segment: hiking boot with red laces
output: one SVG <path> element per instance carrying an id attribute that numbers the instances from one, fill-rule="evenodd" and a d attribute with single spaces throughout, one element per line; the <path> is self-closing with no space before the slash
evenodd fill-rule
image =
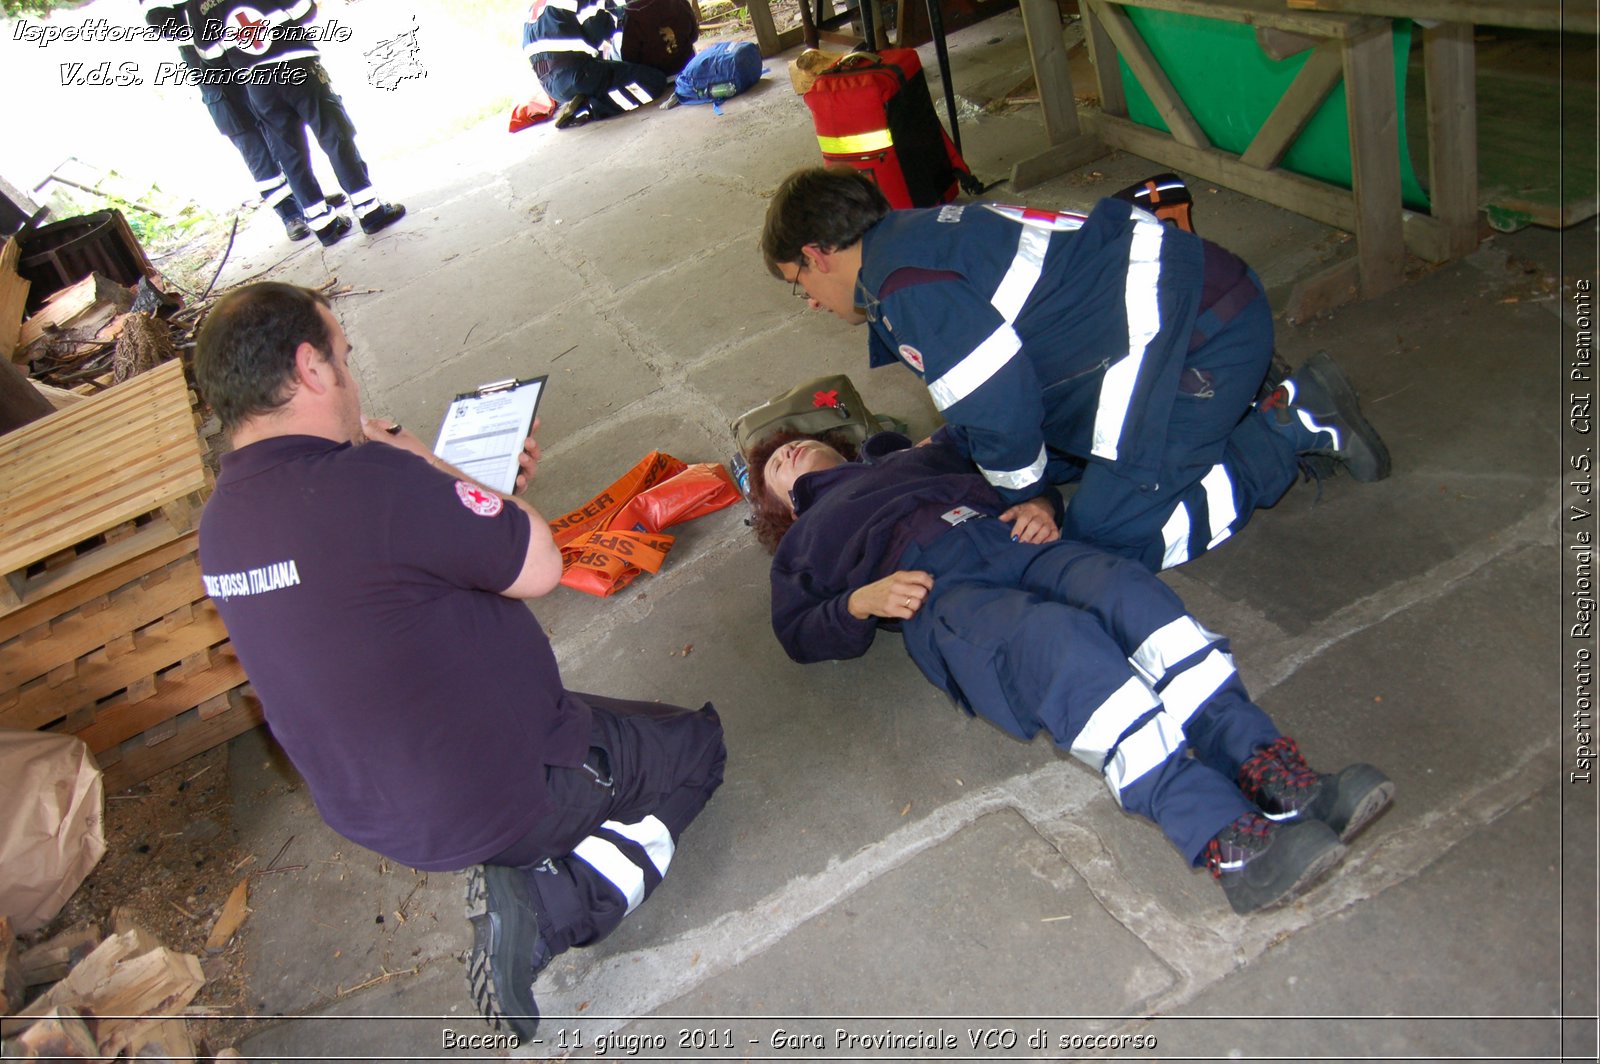
<path id="1" fill-rule="evenodd" d="M 1343 858 L 1345 849 L 1329 826 L 1317 820 L 1299 820 L 1279 825 L 1256 813 L 1245 813 L 1207 843 L 1202 860 L 1220 884 L 1234 912 L 1243 915 L 1285 903 L 1305 890 Z"/>
<path id="2" fill-rule="evenodd" d="M 1371 482 L 1386 478 L 1392 469 L 1389 452 L 1381 437 L 1361 412 L 1358 394 L 1335 362 L 1324 352 L 1316 352 L 1288 378 L 1282 381 L 1258 406 L 1279 433 L 1290 438 L 1298 455 L 1325 456 L 1334 460 L 1358 481 Z"/>
<path id="3" fill-rule="evenodd" d="M 1280 823 L 1311 818 L 1326 824 L 1346 843 L 1390 805 L 1395 789 L 1393 781 L 1371 764 L 1355 763 L 1332 775 L 1319 774 L 1308 766 L 1292 737 L 1282 737 L 1257 752 L 1240 767 L 1239 784 L 1244 794 L 1262 810 L 1264 817 Z"/>

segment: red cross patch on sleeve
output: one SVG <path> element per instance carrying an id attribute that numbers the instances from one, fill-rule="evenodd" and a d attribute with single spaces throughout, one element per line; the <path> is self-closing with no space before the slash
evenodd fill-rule
<path id="1" fill-rule="evenodd" d="M 492 517 L 500 513 L 504 505 L 504 500 L 498 495 L 462 480 L 456 480 L 455 491 L 462 504 L 474 514 L 485 517 Z"/>

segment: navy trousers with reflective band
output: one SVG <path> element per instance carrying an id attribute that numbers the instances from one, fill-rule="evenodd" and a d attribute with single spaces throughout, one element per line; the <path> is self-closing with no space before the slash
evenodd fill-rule
<path id="1" fill-rule="evenodd" d="M 219 132 L 228 137 L 240 154 L 255 181 L 258 193 L 264 202 L 286 221 L 300 216 L 300 210 L 293 198 L 282 170 L 258 127 L 257 119 L 248 102 L 248 92 L 244 86 L 202 86 L 202 97 Z"/>
<path id="2" fill-rule="evenodd" d="M 526 869 L 539 909 L 539 929 L 553 953 L 595 942 L 609 934 L 661 881 L 673 857 L 679 837 L 721 783 L 726 753 L 719 718 L 709 703 L 697 712 L 674 706 L 577 694 L 593 711 L 592 749 L 584 767 L 547 769 L 549 790 L 558 812 L 490 862 Z"/>
<path id="3" fill-rule="evenodd" d="M 588 110 L 594 118 L 606 118 L 637 109 L 665 93 L 668 77 L 657 69 L 640 64 L 574 55 L 565 55 L 558 58 L 535 61 L 534 68 L 543 88 L 554 99 L 565 103 L 580 94 L 589 97 Z"/>
<path id="4" fill-rule="evenodd" d="M 306 132 L 308 127 L 327 156 L 337 179 L 358 215 L 371 196 L 362 194 L 371 184 L 368 169 L 354 142 L 355 128 L 319 61 L 302 59 L 287 61 L 278 65 L 306 76 L 301 84 L 278 84 L 274 78 L 249 85 L 249 100 L 259 117 L 263 135 L 282 168 L 297 201 L 314 229 L 322 229 L 328 221 L 321 186 L 313 171 Z"/>
<path id="5" fill-rule="evenodd" d="M 1100 462 L 1089 462 L 1068 507 L 1062 537 L 1095 544 L 1114 553 L 1136 559 L 1153 571 L 1178 565 L 1220 544 L 1245 524 L 1256 508 L 1274 505 L 1294 482 L 1298 467 L 1293 447 L 1253 406 L 1254 397 L 1269 368 L 1273 345 L 1271 308 L 1263 294 L 1246 305 L 1189 353 L 1185 364 L 1192 383 L 1180 388 L 1169 423 L 1162 467 L 1156 479 L 1131 478 Z M 1260 287 L 1252 272 L 1249 282 Z"/>
<path id="6" fill-rule="evenodd" d="M 1197 861 L 1210 837 L 1254 807 L 1235 784 L 1239 766 L 1259 748 L 1280 736 L 1268 715 L 1250 701 L 1232 663 L 1226 639 L 1199 626 L 1170 589 L 1138 563 L 1068 540 L 1037 546 L 1012 542 L 1008 525 L 987 517 L 957 525 L 926 547 L 909 547 L 898 568 L 932 572 L 935 586 L 920 611 L 902 626 L 907 651 L 926 676 L 973 712 L 1023 740 L 1047 730 L 1056 744 L 1101 773 L 1123 808 L 1155 822 L 1187 860 Z"/>

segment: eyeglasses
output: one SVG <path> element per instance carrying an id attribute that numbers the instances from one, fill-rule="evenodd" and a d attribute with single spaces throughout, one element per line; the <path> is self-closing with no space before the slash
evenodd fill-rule
<path id="1" fill-rule="evenodd" d="M 806 266 L 803 260 L 798 266 L 794 277 L 791 283 L 791 294 L 798 298 L 805 298 L 809 299 L 809 294 L 800 285 L 800 276 Z"/>

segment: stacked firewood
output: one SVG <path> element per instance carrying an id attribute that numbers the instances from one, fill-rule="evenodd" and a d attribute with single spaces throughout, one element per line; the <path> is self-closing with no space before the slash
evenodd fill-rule
<path id="1" fill-rule="evenodd" d="M 135 926 L 103 938 L 94 926 L 80 927 L 20 950 L 8 920 L 0 916 L 0 967 L 3 971 L 3 987 L 0 991 L 0 1035 L 5 1038 L 7 1059 L 112 1061 L 120 1058 L 195 1062 L 241 1058 L 232 1048 L 213 1054 L 193 1038 L 183 1013 L 205 981 L 198 957 L 166 948 L 151 935 Z M 243 916 L 242 911 L 231 927 L 214 930 L 232 936 Z M 47 987 L 24 1005 L 25 996 L 42 986 Z"/>

